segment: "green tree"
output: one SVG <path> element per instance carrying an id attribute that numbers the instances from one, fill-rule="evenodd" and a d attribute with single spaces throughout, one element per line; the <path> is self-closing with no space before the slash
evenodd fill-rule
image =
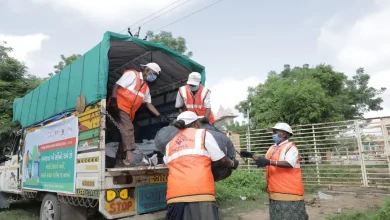
<path id="1" fill-rule="evenodd" d="M 5 147 L 9 147 L 13 139 L 14 135 L 13 134 L 21 127 L 17 124 L 12 122 L 13 106 L 13 102 L 15 98 L 22 97 L 42 83 L 42 79 L 38 77 L 27 74 L 27 68 L 25 64 L 10 56 L 9 53 L 12 52 L 12 48 L 8 47 L 5 42 L 0 43 L 0 112 L 0 143 L 1 141 L 0 149 Z"/>
<path id="2" fill-rule="evenodd" d="M 249 88 L 249 94 L 246 100 L 239 103 L 236 107 L 239 111 L 245 113 L 251 103 L 250 113 L 251 119 L 251 123 L 257 127 L 265 127 L 273 124 L 277 122 L 283 121 L 293 125 L 300 124 L 317 123 L 333 121 L 345 120 L 362 117 L 365 112 L 382 110 L 381 105 L 383 101 L 378 95 L 382 94 L 387 88 L 382 88 L 378 89 L 368 86 L 370 76 L 364 72 L 364 68 L 359 68 L 354 76 L 350 79 L 343 73 L 335 71 L 330 65 L 319 65 L 314 68 L 304 67 L 286 68 L 279 73 L 273 71 L 269 73 L 267 80 L 263 83 L 254 88 Z"/>
<path id="3" fill-rule="evenodd" d="M 245 124 L 241 124 L 238 122 L 236 122 L 225 126 L 226 130 L 234 132 L 241 132 L 247 130 L 247 126 L 249 125 Z"/>
<path id="4" fill-rule="evenodd" d="M 180 37 L 174 38 L 171 32 L 162 31 L 158 34 L 154 34 L 152 31 L 148 31 L 146 34 L 148 38 L 149 41 L 156 43 L 163 43 L 168 47 L 180 53 L 189 57 L 190 57 L 194 54 L 190 51 L 187 51 L 186 40 L 182 37 Z"/>
<path id="5" fill-rule="evenodd" d="M 67 66 L 74 62 L 76 60 L 82 55 L 78 54 L 73 54 L 73 55 L 66 57 L 64 55 L 60 55 L 61 59 L 61 60 L 58 64 L 54 66 L 55 70 L 55 74 L 59 73 L 59 72 Z M 51 76 L 55 75 L 52 73 L 47 74 L 50 76 Z"/>

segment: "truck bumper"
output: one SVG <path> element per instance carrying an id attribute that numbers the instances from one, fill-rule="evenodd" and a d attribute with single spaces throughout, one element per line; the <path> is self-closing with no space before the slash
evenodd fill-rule
<path id="1" fill-rule="evenodd" d="M 166 210 L 162 210 L 164 211 L 153 212 L 155 213 L 150 213 L 128 217 L 117 219 L 120 220 L 164 220 L 165 216 L 167 212 Z"/>

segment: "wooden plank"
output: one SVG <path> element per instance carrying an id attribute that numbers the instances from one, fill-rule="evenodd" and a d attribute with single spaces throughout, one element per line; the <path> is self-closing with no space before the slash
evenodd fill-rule
<path id="1" fill-rule="evenodd" d="M 78 121 L 83 121 L 85 117 L 89 119 L 94 117 L 98 117 L 100 118 L 101 102 L 100 101 L 95 104 L 87 106 L 84 112 L 80 114 L 77 112 L 76 111 L 71 114 L 72 115 L 79 117 L 79 119 L 81 118 L 83 119 Z M 37 127 L 33 127 L 27 128 L 27 132 L 32 132 L 41 129 L 41 126 L 35 126 Z M 47 123 L 46 125 L 53 123 L 54 121 Z M 100 125 L 100 120 L 99 118 L 99 127 Z"/>
<path id="2" fill-rule="evenodd" d="M 92 139 L 97 137 L 98 139 L 99 135 L 99 128 L 97 128 L 89 130 L 79 133 L 79 142 L 85 140 Z"/>
<path id="3" fill-rule="evenodd" d="M 101 102 L 98 102 L 98 103 L 88 106 L 83 113 L 79 114 L 81 113 L 76 112 L 76 111 L 71 114 L 74 115 L 80 118 L 81 117 L 83 117 L 97 111 L 100 111 L 101 109 Z"/>
<path id="4" fill-rule="evenodd" d="M 90 120 L 92 118 L 96 117 L 100 117 L 100 109 L 95 109 L 97 110 L 92 110 L 88 112 L 87 113 L 89 114 L 82 116 L 78 116 L 79 120 L 81 121 Z"/>
<path id="5" fill-rule="evenodd" d="M 100 127 L 100 116 L 98 117 L 94 117 L 87 120 L 81 121 L 79 119 L 79 131 L 80 133 L 85 131 Z"/>
<path id="6" fill-rule="evenodd" d="M 94 137 L 96 138 L 93 138 L 85 140 L 79 141 L 78 146 L 78 152 L 83 151 L 94 149 L 97 149 L 98 147 L 99 141 L 99 137 Z"/>

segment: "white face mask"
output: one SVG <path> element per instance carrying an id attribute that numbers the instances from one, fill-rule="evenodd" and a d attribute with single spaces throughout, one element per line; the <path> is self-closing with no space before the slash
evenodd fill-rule
<path id="1" fill-rule="evenodd" d="M 193 85 L 189 85 L 191 91 L 193 92 L 198 90 L 200 86 Z"/>

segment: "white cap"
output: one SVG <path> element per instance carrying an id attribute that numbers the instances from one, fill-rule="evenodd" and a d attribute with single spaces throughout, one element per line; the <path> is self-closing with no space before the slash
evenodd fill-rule
<path id="1" fill-rule="evenodd" d="M 161 69 L 159 65 L 157 63 L 151 62 L 153 63 L 149 63 L 145 65 L 141 64 L 142 67 L 148 67 L 154 71 L 158 74 L 160 74 Z"/>
<path id="2" fill-rule="evenodd" d="M 274 130 L 279 130 L 284 131 L 291 134 L 292 136 L 293 134 L 293 132 L 290 126 L 286 123 L 278 123 L 273 127 L 267 129 L 271 131 Z"/>
<path id="3" fill-rule="evenodd" d="M 191 74 L 190 72 L 188 79 L 187 84 L 192 85 L 199 86 L 201 82 L 201 74 L 197 72 L 192 72 Z"/>
<path id="4" fill-rule="evenodd" d="M 185 123 L 185 125 L 188 125 L 199 119 L 205 117 L 203 116 L 197 116 L 196 113 L 195 113 L 191 111 L 185 111 L 178 115 L 177 120 L 183 120 Z"/>

